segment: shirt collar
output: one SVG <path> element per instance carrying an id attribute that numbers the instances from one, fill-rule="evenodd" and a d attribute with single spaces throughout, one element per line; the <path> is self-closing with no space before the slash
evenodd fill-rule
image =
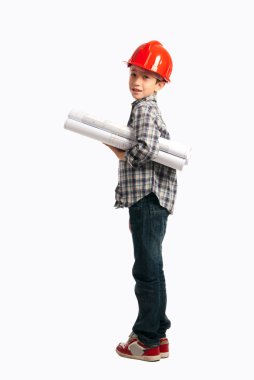
<path id="1" fill-rule="evenodd" d="M 140 102 L 143 101 L 153 101 L 157 102 L 156 98 L 156 94 L 152 94 L 152 95 L 145 97 L 141 99 L 138 99 L 131 103 L 132 106 L 134 106 Z"/>

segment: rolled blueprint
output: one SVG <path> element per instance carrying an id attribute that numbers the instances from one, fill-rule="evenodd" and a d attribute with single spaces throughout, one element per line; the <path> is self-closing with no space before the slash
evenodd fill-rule
<path id="1" fill-rule="evenodd" d="M 136 141 L 130 140 L 115 134 L 80 122 L 72 119 L 68 118 L 64 124 L 64 128 L 71 131 L 81 134 L 85 136 L 120 149 L 125 150 L 129 149 L 138 143 Z M 157 156 L 153 161 L 178 170 L 182 170 L 182 169 L 185 164 L 185 160 L 172 154 L 159 151 Z"/>
<path id="2" fill-rule="evenodd" d="M 76 109 L 72 109 L 68 115 L 68 118 L 91 126 L 114 134 L 125 138 L 129 140 L 136 141 L 135 134 L 134 130 L 126 126 L 122 125 L 118 125 L 110 121 L 101 119 L 90 114 L 88 114 Z M 187 147 L 182 144 L 160 137 L 159 140 L 160 151 L 162 151 L 170 154 L 184 159 L 187 165 L 191 155 L 191 148 Z"/>

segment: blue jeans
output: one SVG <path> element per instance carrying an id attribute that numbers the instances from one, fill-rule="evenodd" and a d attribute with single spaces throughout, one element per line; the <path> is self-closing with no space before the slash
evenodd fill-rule
<path id="1" fill-rule="evenodd" d="M 130 223 L 131 230 L 134 249 L 134 255 L 135 259 L 132 272 L 135 282 L 135 293 L 137 298 L 139 309 L 138 316 L 132 330 L 138 337 L 140 341 L 150 348 L 159 345 L 159 339 L 165 336 L 166 330 L 172 325 L 166 315 L 166 306 L 167 300 L 165 280 L 163 268 L 162 249 L 162 242 L 165 235 L 168 217 L 169 213 L 167 209 L 161 206 L 157 197 L 154 193 L 151 193 L 129 207 Z"/>

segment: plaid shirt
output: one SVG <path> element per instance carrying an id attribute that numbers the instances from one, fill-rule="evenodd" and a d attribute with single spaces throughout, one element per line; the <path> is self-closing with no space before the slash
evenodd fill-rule
<path id="1" fill-rule="evenodd" d="M 128 123 L 128 127 L 134 129 L 137 143 L 125 152 L 125 160 L 119 160 L 118 177 L 118 184 L 115 190 L 115 197 L 116 201 L 114 207 L 118 208 L 123 207 L 129 207 L 136 202 L 151 192 L 155 193 L 159 199 L 160 205 L 166 208 L 172 215 L 177 191 L 177 183 L 176 170 L 151 160 L 159 154 L 159 136 L 170 140 L 170 136 L 162 117 L 156 101 L 156 95 L 152 95 L 132 103 L 132 109 Z"/>

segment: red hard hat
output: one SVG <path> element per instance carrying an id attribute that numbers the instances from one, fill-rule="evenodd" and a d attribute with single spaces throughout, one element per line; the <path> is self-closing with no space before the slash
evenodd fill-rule
<path id="1" fill-rule="evenodd" d="M 128 66 L 134 65 L 153 72 L 159 74 L 164 80 L 168 82 L 172 71 L 173 65 L 171 57 L 167 50 L 163 47 L 161 43 L 157 41 L 151 41 L 141 45 L 136 49 L 131 57 L 128 61 Z"/>

